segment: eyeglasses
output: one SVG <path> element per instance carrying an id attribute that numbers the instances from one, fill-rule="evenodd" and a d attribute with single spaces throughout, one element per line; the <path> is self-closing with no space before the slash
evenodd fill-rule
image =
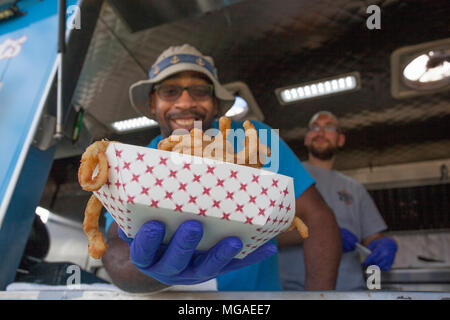
<path id="1" fill-rule="evenodd" d="M 309 127 L 310 131 L 317 132 L 318 132 L 323 129 L 326 132 L 337 132 L 338 130 L 339 129 L 335 126 L 328 125 L 326 126 L 319 126 L 316 125 Z"/>
<path id="2" fill-rule="evenodd" d="M 181 95 L 184 90 L 187 90 L 190 96 L 194 99 L 199 101 L 203 101 L 207 100 L 212 97 L 213 93 L 214 86 L 207 84 L 202 84 L 183 87 L 183 86 L 167 84 L 159 84 L 154 86 L 154 90 L 158 95 L 162 99 L 166 101 L 174 101 L 178 99 Z"/>

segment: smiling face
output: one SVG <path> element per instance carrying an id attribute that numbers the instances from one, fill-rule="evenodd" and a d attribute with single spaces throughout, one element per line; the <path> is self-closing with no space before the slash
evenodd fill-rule
<path id="1" fill-rule="evenodd" d="M 218 100 L 213 96 L 206 99 L 198 100 L 192 98 L 187 90 L 183 90 L 180 96 L 175 101 L 169 101 L 162 99 L 154 90 L 151 94 L 151 110 L 160 126 L 161 133 L 164 138 L 170 136 L 174 130 L 179 129 L 190 130 L 194 128 L 194 121 L 202 121 L 202 129 L 205 130 L 211 128 L 213 119 L 218 113 Z M 162 81 L 160 85 L 177 85 L 183 87 L 198 85 L 210 84 L 206 77 L 200 73 L 189 71 L 181 72 Z"/>
<path id="2" fill-rule="evenodd" d="M 344 145 L 345 141 L 345 136 L 339 132 L 337 119 L 329 114 L 322 113 L 312 119 L 309 130 L 305 138 L 304 143 L 308 150 L 310 155 L 321 160 L 329 160 L 334 157 L 338 149 Z"/>

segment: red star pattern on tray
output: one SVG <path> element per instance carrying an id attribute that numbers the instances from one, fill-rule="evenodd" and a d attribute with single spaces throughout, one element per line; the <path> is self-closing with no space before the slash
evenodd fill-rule
<path id="1" fill-rule="evenodd" d="M 101 189 L 95 192 L 99 199 L 125 233 L 130 237 L 134 236 L 140 226 L 135 223 L 136 217 L 141 215 L 141 211 L 163 210 L 177 214 L 188 213 L 198 217 L 212 217 L 223 223 L 230 221 L 236 221 L 248 226 L 252 233 L 244 242 L 244 247 L 238 257 L 243 257 L 287 228 L 294 217 L 295 206 L 292 179 L 274 174 L 261 174 L 261 170 L 211 160 L 201 161 L 196 157 L 177 155 L 164 151 L 122 144 L 111 143 L 106 153 L 110 167 L 108 181 Z"/>

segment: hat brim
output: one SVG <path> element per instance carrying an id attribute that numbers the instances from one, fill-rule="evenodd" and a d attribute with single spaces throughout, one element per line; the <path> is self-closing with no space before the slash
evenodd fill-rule
<path id="1" fill-rule="evenodd" d="M 193 71 L 201 73 L 205 75 L 210 79 L 214 86 L 215 95 L 219 102 L 219 116 L 224 115 L 234 103 L 235 97 L 225 88 L 203 67 L 189 63 L 180 63 L 165 69 L 155 77 L 151 79 L 143 80 L 137 82 L 130 86 L 129 92 L 129 96 L 131 104 L 138 113 L 150 119 L 154 119 L 154 115 L 151 113 L 150 106 L 150 100 L 149 95 L 152 90 L 154 84 L 158 83 L 168 77 L 174 74 L 185 71 Z"/>

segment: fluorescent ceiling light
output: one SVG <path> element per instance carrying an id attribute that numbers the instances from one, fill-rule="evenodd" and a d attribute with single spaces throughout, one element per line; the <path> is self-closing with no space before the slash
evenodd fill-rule
<path id="1" fill-rule="evenodd" d="M 345 92 L 355 91 L 360 88 L 360 80 L 358 71 L 351 73 L 306 83 L 276 89 L 275 92 L 281 104 L 287 104 L 303 100 L 338 94 Z"/>
<path id="2" fill-rule="evenodd" d="M 155 121 L 146 117 L 137 117 L 139 118 L 134 118 L 115 122 L 111 124 L 115 131 L 121 133 L 132 131 L 144 128 L 158 126 L 158 123 Z"/>

